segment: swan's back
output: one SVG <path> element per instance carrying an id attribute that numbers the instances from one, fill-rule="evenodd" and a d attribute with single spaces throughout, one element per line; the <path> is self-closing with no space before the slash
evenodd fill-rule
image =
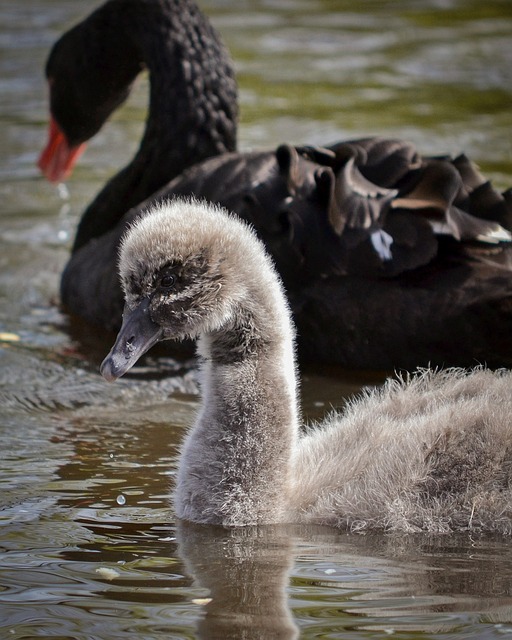
<path id="1" fill-rule="evenodd" d="M 436 373 L 428 370 L 406 381 L 390 380 L 382 389 L 369 392 L 349 404 L 343 416 L 334 413 L 323 426 L 323 431 L 314 428 L 300 441 L 295 463 L 295 485 L 292 493 L 298 497 L 304 520 L 325 523 L 352 529 L 375 529 L 442 532 L 467 529 L 512 533 L 512 493 L 510 487 L 512 467 L 512 373 L 479 369 L 470 373 L 454 369 Z"/>

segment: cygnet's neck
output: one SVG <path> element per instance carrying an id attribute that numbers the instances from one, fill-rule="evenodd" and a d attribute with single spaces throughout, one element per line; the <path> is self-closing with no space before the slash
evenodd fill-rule
<path id="1" fill-rule="evenodd" d="M 198 522 L 232 525 L 278 522 L 283 520 L 288 502 L 291 461 L 298 430 L 298 416 L 292 328 L 289 311 L 278 285 L 275 291 L 262 285 L 262 290 L 250 294 L 250 307 L 240 307 L 228 327 L 203 336 L 200 341 L 199 352 L 203 357 L 202 406 L 195 425 L 184 444 L 178 475 L 175 504 L 178 517 Z"/>

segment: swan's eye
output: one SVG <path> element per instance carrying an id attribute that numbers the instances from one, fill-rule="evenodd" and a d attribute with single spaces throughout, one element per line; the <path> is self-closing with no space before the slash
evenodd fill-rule
<path id="1" fill-rule="evenodd" d="M 163 288 L 168 289 L 173 287 L 176 281 L 176 276 L 168 273 L 168 274 L 163 275 L 160 280 L 160 286 Z"/>

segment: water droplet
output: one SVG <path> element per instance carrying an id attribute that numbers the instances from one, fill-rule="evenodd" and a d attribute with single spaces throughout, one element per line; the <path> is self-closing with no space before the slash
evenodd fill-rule
<path id="1" fill-rule="evenodd" d="M 124 495 L 121 494 L 117 496 L 116 501 L 118 505 L 123 505 L 126 503 L 126 499 Z"/>
<path id="2" fill-rule="evenodd" d="M 57 186 L 57 191 L 60 198 L 64 200 L 69 198 L 69 191 L 67 187 L 64 183 L 59 183 Z"/>

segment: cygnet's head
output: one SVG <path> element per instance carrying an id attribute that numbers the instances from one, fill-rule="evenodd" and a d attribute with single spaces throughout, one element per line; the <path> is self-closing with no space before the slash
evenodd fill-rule
<path id="1" fill-rule="evenodd" d="M 119 264 L 119 271 L 125 298 L 123 325 L 114 346 L 102 365 L 101 372 L 106 379 L 114 380 L 122 375 L 152 346 L 159 340 L 193 338 L 219 330 L 233 322 L 240 304 L 250 305 L 251 280 L 268 278 L 269 284 L 273 285 L 274 269 L 261 244 L 248 226 L 216 205 L 189 199 L 177 199 L 155 206 L 129 229 L 121 245 Z"/>

